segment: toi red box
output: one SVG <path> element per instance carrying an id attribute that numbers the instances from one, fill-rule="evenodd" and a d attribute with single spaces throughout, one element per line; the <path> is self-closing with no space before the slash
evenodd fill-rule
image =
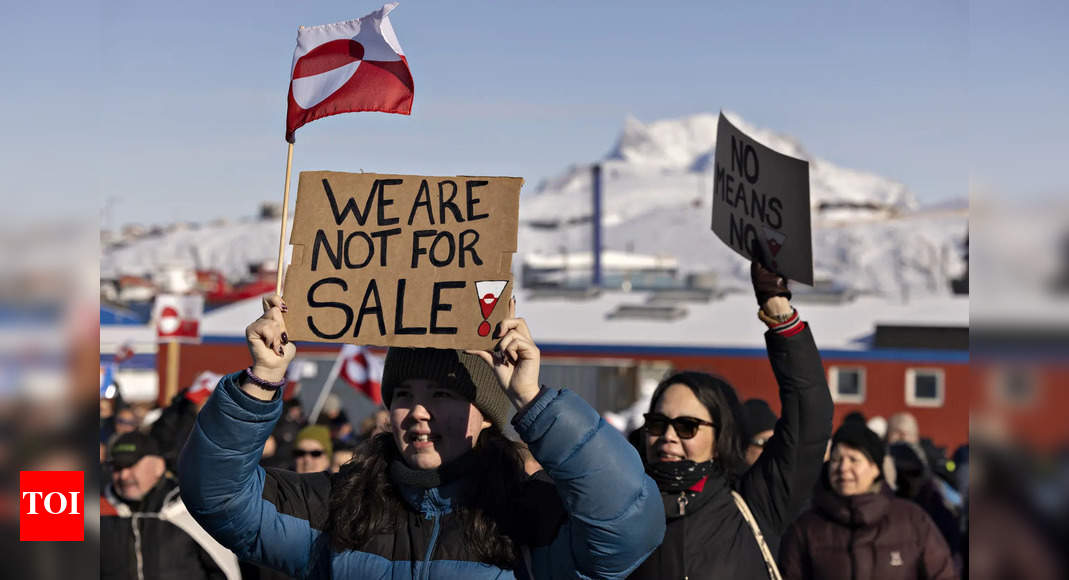
<path id="1" fill-rule="evenodd" d="M 19 512 L 20 524 L 20 541 L 84 541 L 84 471 L 21 471 L 20 476 Z"/>

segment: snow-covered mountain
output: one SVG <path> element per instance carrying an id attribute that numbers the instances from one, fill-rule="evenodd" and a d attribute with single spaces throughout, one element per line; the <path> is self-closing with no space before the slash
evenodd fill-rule
<path id="1" fill-rule="evenodd" d="M 711 196 L 718 116 L 705 113 L 679 119 L 663 120 L 646 124 L 629 117 L 615 145 L 602 161 L 606 204 L 603 218 L 610 224 L 643 214 L 651 209 L 691 203 Z M 893 214 L 914 210 L 918 205 L 914 195 L 902 184 L 874 174 L 841 167 L 810 155 L 802 145 L 793 138 L 751 125 L 734 113 L 726 112 L 726 116 L 742 131 L 776 151 L 810 162 L 810 204 L 816 211 L 823 206 L 873 205 Z M 546 180 L 524 201 L 521 219 L 533 221 L 556 220 L 575 220 L 590 213 L 589 194 L 591 186 L 590 166 L 572 166 L 560 175 Z"/>
<path id="2" fill-rule="evenodd" d="M 775 150 L 809 161 L 816 277 L 853 290 L 898 296 L 910 296 L 947 292 L 946 279 L 960 275 L 965 269 L 960 246 L 967 231 L 967 205 L 920 208 L 913 194 L 901 183 L 864 171 L 844 168 L 811 155 L 797 140 L 747 123 L 739 115 L 727 114 L 738 128 Z M 715 149 L 717 115 L 701 114 L 679 119 L 662 120 L 646 124 L 629 117 L 619 137 L 603 159 L 603 248 L 614 251 L 676 258 L 681 273 L 714 271 L 721 283 L 744 285 L 748 282 L 747 263 L 719 241 L 711 231 L 712 162 Z M 118 245 L 105 245 L 101 263 L 101 277 L 114 278 L 124 274 L 147 276 L 165 267 L 181 266 L 222 271 L 232 281 L 247 275 L 250 266 L 276 261 L 278 226 L 277 219 L 202 226 L 147 236 Z M 514 261 L 517 273 L 526 256 L 587 253 L 591 246 L 591 172 L 589 166 L 576 164 L 521 196 L 519 251 Z"/>
<path id="3" fill-rule="evenodd" d="M 809 161 L 816 277 L 850 290 L 900 296 L 947 292 L 946 278 L 959 276 L 965 268 L 960 245 L 967 231 L 967 205 L 920 208 L 912 192 L 901 183 L 867 172 L 845 168 L 811 155 L 796 139 L 754 126 L 731 112 L 725 115 L 743 131 L 778 152 Z M 710 229 L 717 115 L 702 114 L 646 124 L 629 117 L 616 143 L 601 162 L 603 187 L 603 248 L 610 250 L 676 257 L 683 273 L 714 271 L 726 285 L 746 285 L 749 265 L 717 239 Z M 576 165 L 541 183 L 537 189 L 521 199 L 520 249 L 523 254 L 554 254 L 588 252 L 591 247 L 591 168 L 587 165 Z"/>

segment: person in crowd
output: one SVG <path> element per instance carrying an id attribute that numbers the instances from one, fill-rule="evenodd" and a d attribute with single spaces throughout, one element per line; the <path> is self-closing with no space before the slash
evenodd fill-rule
<path id="1" fill-rule="evenodd" d="M 104 490 L 100 502 L 100 566 L 101 578 L 118 580 L 137 579 L 185 580 L 189 579 L 238 580 L 240 576 L 236 557 L 208 535 L 194 520 L 186 509 L 179 494 L 177 481 L 167 473 L 165 461 L 156 441 L 148 435 L 135 431 L 118 436 L 110 446 L 111 481 Z"/>
<path id="2" fill-rule="evenodd" d="M 750 270 L 759 308 L 759 318 L 770 327 L 765 336 L 771 366 L 779 385 L 782 414 L 757 461 L 751 466 L 746 465 L 744 414 L 733 387 L 721 378 L 698 372 L 679 372 L 663 380 L 655 390 L 645 419 L 643 443 L 648 473 L 658 482 L 667 519 L 667 530 L 663 544 L 630 576 L 637 579 L 702 578 L 760 579 L 776 576 L 774 557 L 780 537 L 812 491 L 819 475 L 827 442 L 831 434 L 833 407 L 821 360 L 809 327 L 789 304 L 790 293 L 784 279 L 755 263 Z"/>
<path id="3" fill-rule="evenodd" d="M 878 415 L 871 418 L 866 422 L 866 426 L 880 437 L 882 438 L 886 438 L 888 427 L 888 421 L 883 417 Z"/>
<path id="4" fill-rule="evenodd" d="M 330 468 L 331 473 L 338 473 L 343 465 L 349 462 L 355 456 L 355 446 L 351 444 L 343 442 L 332 442 L 333 450 Z"/>
<path id="5" fill-rule="evenodd" d="M 348 420 L 346 412 L 344 410 L 341 398 L 337 393 L 330 393 L 325 400 L 320 414 L 316 421 L 317 424 L 328 425 L 334 420 L 340 418 Z"/>
<path id="6" fill-rule="evenodd" d="M 332 441 L 346 445 L 355 446 L 359 441 L 351 423 L 346 416 L 343 414 L 330 420 L 329 427 Z"/>
<path id="7" fill-rule="evenodd" d="M 386 433 L 391 431 L 389 410 L 384 409 L 377 409 L 360 423 L 358 438 L 362 441 L 381 433 Z"/>
<path id="8" fill-rule="evenodd" d="M 888 444 L 893 444 L 900 441 L 904 441 L 908 443 L 920 444 L 920 432 L 918 422 L 914 415 L 908 412 L 899 412 L 890 416 L 887 427 L 886 440 Z"/>
<path id="9" fill-rule="evenodd" d="M 954 472 L 955 476 L 954 486 L 963 496 L 967 495 L 968 490 L 970 466 L 969 460 L 970 454 L 970 447 L 969 443 L 965 443 L 957 448 L 952 455 L 952 460 L 955 466 Z"/>
<path id="10" fill-rule="evenodd" d="M 768 403 L 762 399 L 753 398 L 744 402 L 742 407 L 744 415 L 743 423 L 746 459 L 746 464 L 751 467 L 760 456 L 767 442 L 773 434 L 777 418 Z"/>
<path id="11" fill-rule="evenodd" d="M 139 422 L 133 410 L 128 406 L 119 409 L 115 414 L 115 433 L 121 435 L 138 430 L 139 426 Z"/>
<path id="12" fill-rule="evenodd" d="M 888 444 L 903 442 L 910 444 L 921 451 L 920 459 L 924 461 L 929 472 L 936 476 L 934 480 L 945 502 L 955 510 L 960 510 L 963 503 L 962 497 L 956 486 L 957 480 L 953 473 L 955 464 L 947 458 L 945 449 L 937 446 L 928 438 L 922 437 L 918 422 L 915 416 L 908 412 L 898 412 L 889 418 L 886 440 Z M 897 476 L 895 482 L 897 488 Z"/>
<path id="13" fill-rule="evenodd" d="M 309 425 L 298 433 L 293 453 L 295 469 L 297 473 L 315 473 L 329 470 L 331 464 L 333 449 L 329 431 L 325 425 Z"/>
<path id="14" fill-rule="evenodd" d="M 864 425 L 867 425 L 868 420 L 863 413 L 859 410 L 855 410 L 848 413 L 844 416 L 842 420 L 842 424 L 854 422 Z"/>
<path id="15" fill-rule="evenodd" d="M 99 400 L 100 424 L 100 434 L 101 440 L 107 442 L 111 440 L 115 432 L 116 428 L 115 420 L 117 411 L 124 406 L 124 402 L 121 396 L 119 389 L 115 389 L 109 396 L 102 396 Z"/>
<path id="16" fill-rule="evenodd" d="M 260 463 L 265 467 L 273 467 L 287 469 L 293 469 L 294 452 L 297 436 L 300 431 L 307 423 L 300 401 L 296 398 L 288 400 L 283 400 L 283 413 L 269 439 L 272 443 L 274 451 L 270 456 L 264 458 Z"/>
<path id="17" fill-rule="evenodd" d="M 941 490 L 941 485 L 932 473 L 924 456 L 924 451 L 916 444 L 900 441 L 889 446 L 889 454 L 894 462 L 897 476 L 895 493 L 898 497 L 912 501 L 923 508 L 940 531 L 960 568 L 960 563 L 957 559 L 957 552 L 962 543 L 962 533 L 959 514 L 955 506 L 947 502 Z"/>
<path id="18" fill-rule="evenodd" d="M 197 415 L 206 402 L 214 388 L 206 388 L 195 384 L 178 392 L 151 427 L 150 432 L 151 436 L 156 439 L 166 460 L 168 471 L 177 472 L 177 458 L 179 453 L 193 427 Z"/>
<path id="19" fill-rule="evenodd" d="M 243 371 L 224 377 L 200 417 L 181 457 L 182 492 L 191 510 L 204 527 L 242 558 L 258 561 L 297 577 L 372 578 L 619 578 L 627 575 L 661 542 L 665 527 L 659 492 L 626 440 L 576 394 L 539 385 L 540 354 L 523 319 L 515 318 L 513 302 L 494 335 L 499 340 L 492 351 L 390 348 L 383 367 L 382 394 L 390 415 L 391 431 L 370 438 L 338 474 L 300 474 L 258 467 L 255 459 L 282 409 L 277 395 L 287 363 L 297 351 L 286 335 L 280 297 L 265 299 L 265 314 L 245 330 L 253 364 Z M 545 471 L 528 477 L 516 444 L 502 435 L 511 407 L 517 409 L 511 424 Z"/>
<path id="20" fill-rule="evenodd" d="M 862 423 L 846 423 L 834 434 L 832 455 L 810 510 L 801 515 L 784 536 L 780 560 L 783 578 L 788 580 L 889 579 L 952 580 L 958 577 L 948 546 L 939 531 L 922 508 L 910 501 L 898 498 L 882 483 L 881 467 L 886 451 L 885 442 Z"/>
<path id="21" fill-rule="evenodd" d="M 133 412 L 138 425 L 142 426 L 146 425 L 148 415 L 155 409 L 155 404 L 150 401 L 140 401 L 129 404 L 130 408 Z"/>

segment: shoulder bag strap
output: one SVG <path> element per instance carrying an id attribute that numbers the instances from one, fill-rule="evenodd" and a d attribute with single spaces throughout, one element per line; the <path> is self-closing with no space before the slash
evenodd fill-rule
<path id="1" fill-rule="evenodd" d="M 783 580 L 775 561 L 759 527 L 753 515 L 745 501 L 738 492 L 732 491 L 731 493 L 736 505 L 741 513 L 744 519 L 750 527 L 754 534 L 764 560 L 768 569 L 769 577 L 773 580 Z"/>

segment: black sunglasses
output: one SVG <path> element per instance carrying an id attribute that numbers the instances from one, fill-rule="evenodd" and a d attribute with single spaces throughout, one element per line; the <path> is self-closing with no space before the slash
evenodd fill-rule
<path id="1" fill-rule="evenodd" d="M 324 450 L 303 450 L 297 449 L 293 451 L 294 458 L 301 458 L 307 455 L 309 455 L 314 458 L 320 457 L 324 455 Z"/>
<path id="2" fill-rule="evenodd" d="M 714 426 L 714 423 L 706 421 L 693 417 L 683 416 L 670 419 L 662 414 L 658 413 L 646 413 L 644 416 L 645 422 L 644 427 L 647 433 L 654 436 L 659 436 L 664 435 L 667 430 L 668 425 L 671 424 L 677 436 L 681 439 L 692 439 L 697 433 L 699 428 L 703 425 Z"/>

